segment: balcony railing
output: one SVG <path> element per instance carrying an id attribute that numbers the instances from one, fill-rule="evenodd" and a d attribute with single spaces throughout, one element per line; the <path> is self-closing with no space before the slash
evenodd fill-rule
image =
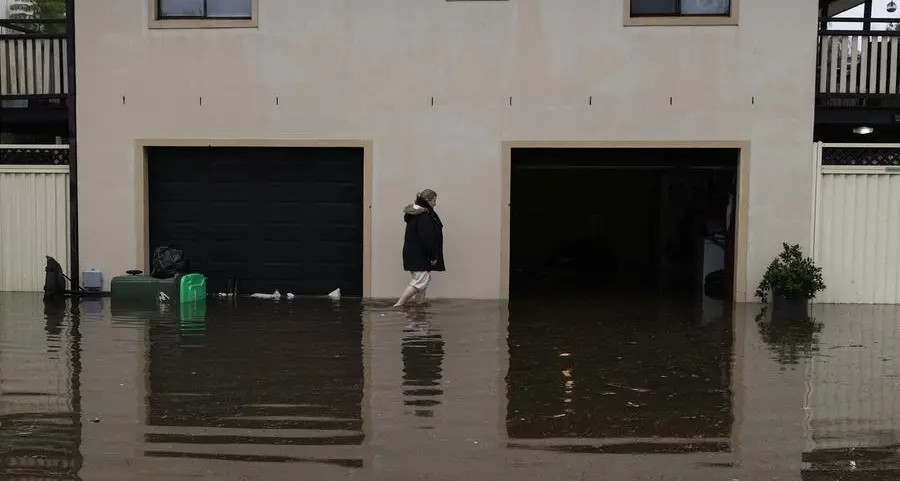
<path id="1" fill-rule="evenodd" d="M 64 20 L 0 20 L 0 60 L 0 97 L 7 99 L 48 98 L 61 98 L 68 94 L 68 67 L 67 56 L 69 52 Z"/>
<path id="2" fill-rule="evenodd" d="M 900 31 L 826 31 L 819 33 L 817 87 L 816 92 L 822 106 L 835 107 L 900 107 Z"/>

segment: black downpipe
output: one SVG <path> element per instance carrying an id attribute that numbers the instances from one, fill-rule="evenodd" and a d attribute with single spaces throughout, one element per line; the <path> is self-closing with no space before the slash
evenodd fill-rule
<path id="1" fill-rule="evenodd" d="M 68 125 L 69 163 L 69 185 L 70 237 L 69 269 L 71 274 L 71 290 L 78 290 L 80 281 L 78 211 L 78 169 L 76 115 L 76 59 L 75 36 L 75 0 L 66 0 L 66 24 L 67 54 L 66 58 L 68 73 L 67 85 L 68 89 L 67 102 Z"/>
<path id="2" fill-rule="evenodd" d="M 865 0 L 864 9 L 864 19 L 867 19 L 863 23 L 863 32 L 871 32 L 871 22 L 873 7 L 873 0 Z"/>

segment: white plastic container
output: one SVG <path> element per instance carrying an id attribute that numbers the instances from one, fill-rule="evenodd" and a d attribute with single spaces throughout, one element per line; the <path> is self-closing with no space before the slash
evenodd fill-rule
<path id="1" fill-rule="evenodd" d="M 85 270 L 82 274 L 82 287 L 88 291 L 101 291 L 103 287 L 103 279 L 102 274 L 99 270 L 93 269 Z"/>

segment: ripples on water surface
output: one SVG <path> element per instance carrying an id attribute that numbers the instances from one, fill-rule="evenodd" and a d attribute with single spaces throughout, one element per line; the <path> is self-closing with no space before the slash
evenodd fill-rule
<path id="1" fill-rule="evenodd" d="M 395 312 L 385 302 L 319 301 L 214 303 L 196 312 L 111 305 L 108 300 L 88 300 L 77 306 L 45 306 L 37 294 L 0 294 L 0 480 L 350 479 L 375 480 L 732 480 L 897 480 L 900 470 L 900 311 L 896 307 L 816 306 L 816 329 L 786 328 L 757 317 L 757 306 L 738 307 L 732 317 L 654 301 L 633 304 L 586 302 L 564 304 L 439 301 L 430 306 Z"/>

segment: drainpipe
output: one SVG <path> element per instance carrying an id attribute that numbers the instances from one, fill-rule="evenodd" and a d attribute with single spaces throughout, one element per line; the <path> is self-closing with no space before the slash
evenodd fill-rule
<path id="1" fill-rule="evenodd" d="M 871 22 L 873 6 L 873 0 L 866 0 L 864 7 L 864 13 L 863 17 L 866 19 L 863 23 L 863 32 L 870 32 L 871 28 Z"/>
<path id="2" fill-rule="evenodd" d="M 77 290 L 80 284 L 79 248 L 78 209 L 78 169 L 76 117 L 76 63 L 75 32 L 75 0 L 66 0 L 66 12 L 67 64 L 68 74 L 67 85 L 68 89 L 67 102 L 68 125 L 69 161 L 69 206 L 70 240 L 69 266 L 72 282 L 71 290 Z"/>

